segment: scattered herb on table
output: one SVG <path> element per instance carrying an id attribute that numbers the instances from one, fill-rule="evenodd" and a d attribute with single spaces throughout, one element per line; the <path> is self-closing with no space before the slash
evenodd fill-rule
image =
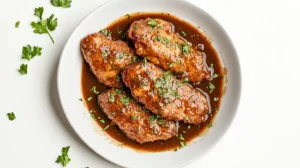
<path id="1" fill-rule="evenodd" d="M 61 163 L 63 166 L 64 168 L 71 160 L 68 155 L 69 150 L 70 146 L 66 146 L 68 147 L 63 147 L 61 151 L 62 153 L 63 154 L 59 155 L 56 161 L 57 163 Z"/>
<path id="2" fill-rule="evenodd" d="M 56 7 L 70 8 L 71 6 L 72 0 L 51 0 L 52 5 Z"/>
<path id="3" fill-rule="evenodd" d="M 18 71 L 23 75 L 27 74 L 28 65 L 26 64 L 22 64 L 21 63 L 20 68 Z"/>
<path id="4" fill-rule="evenodd" d="M 29 45 L 23 46 L 22 51 L 22 59 L 27 59 L 28 61 L 32 59 L 36 56 L 40 56 L 42 54 L 41 50 L 42 52 L 42 48 L 38 46 L 33 46 L 32 48 L 32 46 L 28 44 Z"/>
<path id="5" fill-rule="evenodd" d="M 20 21 L 17 21 L 15 24 L 15 28 L 18 28 L 20 24 Z"/>
<path id="6" fill-rule="evenodd" d="M 14 115 L 14 112 L 10 112 L 12 113 L 7 113 L 8 118 L 11 122 L 12 121 L 16 119 L 15 113 Z"/>
<path id="7" fill-rule="evenodd" d="M 82 102 L 84 100 L 82 98 L 78 98 L 80 99 L 78 100 Z"/>
<path id="8" fill-rule="evenodd" d="M 31 25 L 34 30 L 33 32 L 39 34 L 48 34 L 52 42 L 53 44 L 54 42 L 54 40 L 50 33 L 50 31 L 54 31 L 58 25 L 57 18 L 54 18 L 54 14 L 52 14 L 49 18 L 45 19 L 43 19 L 44 8 L 42 7 L 38 7 L 40 8 L 35 8 L 34 13 L 34 15 L 38 17 L 39 19 L 39 21 L 35 22 L 31 22 Z"/>

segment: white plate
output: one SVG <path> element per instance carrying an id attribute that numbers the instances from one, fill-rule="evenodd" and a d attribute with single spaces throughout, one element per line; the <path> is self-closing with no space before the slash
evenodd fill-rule
<path id="1" fill-rule="evenodd" d="M 106 159 L 114 163 L 123 167 L 149 168 L 158 167 L 168 168 L 169 167 L 181 167 L 200 158 L 219 140 L 229 127 L 236 113 L 239 101 L 241 88 L 241 77 L 239 63 L 237 54 L 231 41 L 221 26 L 209 15 L 201 9 L 187 2 L 180 0 L 121 0 L 113 0 L 99 7 L 83 20 L 75 30 L 69 39 L 63 51 L 58 68 L 58 88 L 60 100 L 64 111 L 67 118 L 73 128 L 82 140 L 92 149 L 97 153 Z M 199 26 L 212 41 L 219 54 L 222 58 L 224 64 L 228 71 L 228 77 L 227 90 L 222 102 L 221 108 L 214 121 L 213 127 L 202 137 L 196 139 L 185 147 L 177 151 L 154 153 L 139 153 L 127 147 L 118 147 L 109 140 L 95 129 L 95 125 L 88 114 L 87 110 L 78 99 L 82 97 L 81 90 L 81 73 L 82 59 L 79 47 L 80 40 L 88 34 L 98 31 L 125 14 L 135 12 L 167 12 L 187 21 L 191 23 L 195 26 Z"/>

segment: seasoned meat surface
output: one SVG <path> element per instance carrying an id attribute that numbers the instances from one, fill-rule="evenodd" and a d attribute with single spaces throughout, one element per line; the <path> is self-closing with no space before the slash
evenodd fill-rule
<path id="1" fill-rule="evenodd" d="M 105 92 L 104 92 L 98 96 L 98 103 L 104 112 L 113 122 L 117 124 L 120 129 L 124 132 L 127 137 L 139 143 L 152 142 L 156 140 L 166 140 L 176 135 L 176 126 L 174 121 L 168 121 L 162 118 L 158 115 L 154 115 L 149 111 L 136 102 L 127 92 L 120 89 L 111 89 Z"/>
<path id="2" fill-rule="evenodd" d="M 130 88 L 132 96 L 140 102 L 145 105 L 145 107 L 153 112 L 153 113 L 158 114 L 165 118 L 169 120 L 183 121 L 186 123 L 195 124 L 199 124 L 205 121 L 207 117 L 208 102 L 205 96 L 198 90 L 194 89 L 186 84 L 177 79 L 169 72 L 164 72 L 153 64 L 148 62 L 143 63 L 141 62 L 136 64 L 132 64 L 124 68 L 122 72 L 122 79 L 126 86 Z"/>
<path id="3" fill-rule="evenodd" d="M 135 48 L 138 55 L 143 57 L 150 61 L 154 64 L 166 70 L 176 73 L 179 78 L 186 78 L 192 82 L 199 82 L 203 79 L 209 80 L 211 77 L 210 73 L 208 70 L 202 53 L 194 48 L 190 43 L 185 41 L 182 39 L 172 31 L 172 27 L 170 23 L 161 19 L 156 19 L 148 18 L 133 22 L 128 31 L 128 38 L 134 41 Z"/>
<path id="4" fill-rule="evenodd" d="M 113 41 L 101 33 L 95 33 L 89 35 L 81 40 L 81 49 L 83 56 L 85 60 L 89 65 L 91 70 L 95 75 L 100 83 L 102 83 L 110 87 L 118 88 L 122 87 L 122 83 L 119 76 L 119 72 L 127 65 L 131 64 L 131 63 L 136 61 L 137 57 L 135 54 L 134 50 L 129 47 L 125 42 L 119 40 L 117 41 Z"/>

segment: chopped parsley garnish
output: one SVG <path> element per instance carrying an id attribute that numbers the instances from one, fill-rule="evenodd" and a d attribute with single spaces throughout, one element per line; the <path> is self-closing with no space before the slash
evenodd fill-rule
<path id="1" fill-rule="evenodd" d="M 42 52 L 42 48 L 37 46 L 30 47 L 32 46 L 28 44 L 29 45 L 23 46 L 22 51 L 22 59 L 25 59 L 30 60 L 34 58 L 36 56 L 40 56 L 42 54 L 41 50 Z"/>
<path id="2" fill-rule="evenodd" d="M 209 86 L 208 86 L 210 90 L 209 91 L 211 94 L 213 92 L 215 88 L 214 83 L 213 85 L 210 81 L 209 84 Z"/>
<path id="3" fill-rule="evenodd" d="M 87 98 L 88 101 L 91 101 L 92 99 L 91 95 L 90 97 Z"/>
<path id="4" fill-rule="evenodd" d="M 189 79 L 188 78 L 184 78 L 183 81 L 185 83 L 189 82 Z"/>
<path id="5" fill-rule="evenodd" d="M 96 120 L 97 120 L 94 114 L 92 113 L 90 114 L 93 119 Z"/>
<path id="6" fill-rule="evenodd" d="M 78 98 L 80 99 L 78 100 L 82 102 L 84 100 L 82 98 Z"/>
<path id="7" fill-rule="evenodd" d="M 218 74 L 214 74 L 213 77 L 213 78 L 217 78 L 219 75 Z"/>
<path id="8" fill-rule="evenodd" d="M 72 0 L 51 0 L 52 5 L 56 7 L 70 8 L 71 6 Z"/>
<path id="9" fill-rule="evenodd" d="M 21 63 L 20 68 L 18 71 L 23 75 L 27 74 L 28 65 L 26 64 L 22 64 Z"/>
<path id="10" fill-rule="evenodd" d="M 138 120 L 140 118 L 137 116 L 132 115 L 131 118 L 133 120 Z"/>
<path id="11" fill-rule="evenodd" d="M 105 57 L 109 56 L 110 54 L 108 50 L 107 49 L 103 49 L 105 50 L 102 50 L 102 56 Z"/>
<path id="12" fill-rule="evenodd" d="M 135 27 L 135 29 L 136 31 L 139 27 L 137 24 Z"/>
<path id="13" fill-rule="evenodd" d="M 118 82 L 119 81 L 121 80 L 120 74 L 117 74 L 116 78 Z"/>
<path id="14" fill-rule="evenodd" d="M 182 43 L 184 44 L 181 44 L 181 49 L 184 55 L 188 55 L 190 52 L 190 48 L 192 47 L 188 44 L 186 43 Z"/>
<path id="15" fill-rule="evenodd" d="M 43 19 L 43 15 L 44 9 L 43 7 L 38 7 L 40 8 L 35 8 L 34 13 L 34 15 L 38 17 L 40 19 L 36 22 L 31 22 L 31 25 L 34 30 L 33 32 L 39 34 L 48 34 L 52 42 L 53 44 L 54 42 L 54 40 L 50 33 L 50 31 L 54 31 L 58 25 L 57 18 L 54 18 L 54 14 L 52 14 L 49 18 L 45 19 Z"/>
<path id="16" fill-rule="evenodd" d="M 103 129 L 106 130 L 109 128 L 109 125 L 108 125 Z"/>
<path id="17" fill-rule="evenodd" d="M 189 125 L 188 128 L 189 130 L 191 127 L 191 125 Z"/>
<path id="18" fill-rule="evenodd" d="M 173 63 L 169 63 L 169 65 L 168 65 L 170 68 L 174 66 L 174 64 Z"/>
<path id="19" fill-rule="evenodd" d="M 148 59 L 144 58 L 144 65 L 147 66 L 147 60 Z"/>
<path id="20" fill-rule="evenodd" d="M 214 101 L 218 101 L 219 99 L 219 97 L 214 97 Z"/>
<path id="21" fill-rule="evenodd" d="M 185 35 L 186 37 L 187 33 L 183 31 L 181 32 L 184 37 Z"/>
<path id="22" fill-rule="evenodd" d="M 109 98 L 109 102 L 113 102 L 111 103 L 115 102 L 115 95 L 117 94 L 113 93 L 110 93 L 108 94 Z"/>
<path id="23" fill-rule="evenodd" d="M 59 156 L 58 157 L 56 161 L 57 163 L 61 163 L 63 166 L 64 168 L 71 160 L 68 155 L 69 150 L 70 146 L 66 146 L 68 147 L 63 147 L 61 151 L 63 153 Z"/>
<path id="24" fill-rule="evenodd" d="M 158 22 L 154 19 L 150 20 L 146 23 L 149 25 L 153 27 L 154 28 L 157 24 L 158 26 Z"/>
<path id="25" fill-rule="evenodd" d="M 212 122 L 209 122 L 208 125 L 209 128 L 212 127 Z"/>
<path id="26" fill-rule="evenodd" d="M 213 68 L 214 64 L 212 63 L 211 62 L 210 67 Z"/>
<path id="27" fill-rule="evenodd" d="M 183 136 L 182 135 L 181 133 L 179 139 L 179 140 L 183 140 L 181 141 L 185 140 Z"/>
<path id="28" fill-rule="evenodd" d="M 119 59 L 123 59 L 124 57 L 130 55 L 124 52 L 121 52 L 117 54 L 117 58 Z"/>
<path id="29" fill-rule="evenodd" d="M 188 120 L 190 119 L 186 116 L 185 118 L 184 116 L 184 120 L 190 121 Z"/>
<path id="30" fill-rule="evenodd" d="M 129 14 L 124 15 L 129 19 L 130 19 L 131 15 Z"/>
<path id="31" fill-rule="evenodd" d="M 15 113 L 14 115 L 14 112 L 10 112 L 12 113 L 7 113 L 8 118 L 11 122 L 12 121 L 16 119 Z"/>
<path id="32" fill-rule="evenodd" d="M 184 142 L 182 140 L 180 143 L 181 147 L 185 147 L 186 146 Z"/>
<path id="33" fill-rule="evenodd" d="M 99 91 L 97 91 L 96 86 L 93 86 L 91 90 L 89 90 L 96 94 L 99 94 Z"/>
<path id="34" fill-rule="evenodd" d="M 103 119 L 100 120 L 101 123 L 105 124 L 105 120 Z"/>
<path id="35" fill-rule="evenodd" d="M 128 106 L 130 101 L 130 97 L 123 96 L 120 100 L 125 106 Z"/>
<path id="36" fill-rule="evenodd" d="M 104 29 L 100 29 L 102 30 L 98 31 L 106 36 L 111 37 L 112 33 L 110 30 Z"/>
<path id="37" fill-rule="evenodd" d="M 111 59 L 110 61 L 109 61 L 112 68 L 112 69 L 116 69 L 116 68 L 113 63 Z"/>
<path id="38" fill-rule="evenodd" d="M 175 148 L 174 150 L 176 153 L 177 149 L 177 148 Z"/>
<path id="39" fill-rule="evenodd" d="M 17 21 L 15 24 L 15 28 L 18 28 L 20 24 L 20 21 Z"/>

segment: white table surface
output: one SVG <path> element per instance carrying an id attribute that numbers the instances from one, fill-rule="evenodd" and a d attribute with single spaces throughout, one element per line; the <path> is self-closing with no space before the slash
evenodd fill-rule
<path id="1" fill-rule="evenodd" d="M 230 129 L 218 144 L 203 158 L 185 167 L 188 168 L 211 168 L 228 167 L 232 168 L 279 167 L 300 168 L 300 162 L 300 110 L 299 106 L 300 82 L 299 68 L 300 56 L 299 52 L 300 26 L 300 0 L 253 0 L 249 1 L 233 0 L 189 0 L 209 13 L 222 24 L 232 39 L 237 49 L 241 62 L 243 80 L 242 95 L 238 113 Z M 0 109 L 0 168 L 58 168 L 63 167 L 55 162 L 63 146 L 71 146 L 69 154 L 72 160 L 67 167 L 74 168 L 88 167 L 93 168 L 111 168 L 118 167 L 106 161 L 92 151 L 79 139 L 66 120 L 59 103 L 56 91 L 56 71 L 61 52 L 66 41 L 78 23 L 90 12 L 105 1 L 101 0 L 74 0 L 70 9 L 56 8 L 51 6 L 50 0 L 22 0 L 2 1 L 0 7 Z M 29 22 L 37 20 L 33 13 L 33 9 L 42 5 L 45 9 L 45 17 L 53 13 L 59 18 L 59 24 L 57 30 L 52 33 L 56 43 L 53 45 L 47 35 L 38 35 L 33 33 Z M 21 63 L 26 62 L 21 59 L 22 46 L 27 44 L 43 46 L 43 55 L 30 61 L 28 75 L 22 76 L 17 71 Z M 5 113 L 15 112 L 17 119 L 13 121 L 9 121 Z M 21 21 L 20 28 L 16 29 L 14 25 L 16 21 Z"/>

